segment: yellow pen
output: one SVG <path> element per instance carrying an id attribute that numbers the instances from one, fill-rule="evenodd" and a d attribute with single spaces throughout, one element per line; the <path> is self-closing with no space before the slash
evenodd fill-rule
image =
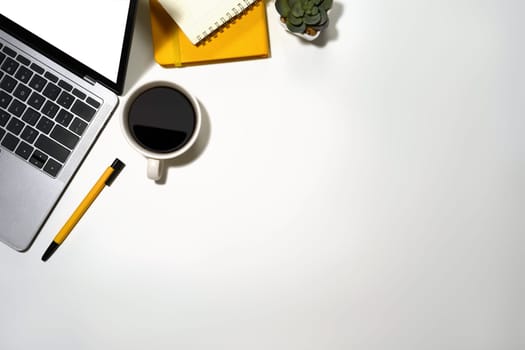
<path id="1" fill-rule="evenodd" d="M 47 261 L 63 242 L 101 192 L 105 186 L 110 186 L 121 171 L 125 166 L 125 164 L 117 158 L 105 171 L 79 205 L 68 220 L 54 238 L 42 257 L 42 261 Z"/>

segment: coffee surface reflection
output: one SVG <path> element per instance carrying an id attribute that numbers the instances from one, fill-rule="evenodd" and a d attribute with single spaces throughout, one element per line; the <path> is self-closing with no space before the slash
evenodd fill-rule
<path id="1" fill-rule="evenodd" d="M 194 132 L 196 121 L 195 111 L 190 100 L 184 94 L 177 90 L 166 86 L 157 86 L 146 90 L 136 97 L 129 109 L 128 120 L 128 127 L 136 141 L 144 148 L 153 152 L 164 153 L 168 153 L 176 151 L 185 145 L 191 137 Z"/>

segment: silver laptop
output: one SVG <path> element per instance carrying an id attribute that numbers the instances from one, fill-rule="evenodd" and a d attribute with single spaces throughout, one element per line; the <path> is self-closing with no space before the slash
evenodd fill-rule
<path id="1" fill-rule="evenodd" d="M 48 1 L 33 0 L 29 1 L 3 1 L 0 10 L 0 240 L 20 252 L 29 248 L 73 176 L 118 104 L 118 95 L 122 94 L 132 36 L 136 6 L 136 0 L 88 1 Z M 95 26 L 104 30 L 92 31 Z"/>

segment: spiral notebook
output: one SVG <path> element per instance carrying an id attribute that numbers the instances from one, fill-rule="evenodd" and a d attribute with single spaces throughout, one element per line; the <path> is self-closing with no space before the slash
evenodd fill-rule
<path id="1" fill-rule="evenodd" d="M 245 11 L 245 10 L 257 0 L 159 0 L 159 2 L 182 30 L 194 46 L 237 16 Z"/>

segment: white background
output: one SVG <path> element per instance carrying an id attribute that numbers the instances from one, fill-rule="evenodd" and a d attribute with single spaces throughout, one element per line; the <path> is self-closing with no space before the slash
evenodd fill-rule
<path id="1" fill-rule="evenodd" d="M 140 3 L 126 89 L 121 104 L 31 249 L 21 254 L 0 246 L 0 349 L 36 349 L 231 349 L 291 350 L 524 349 L 525 319 L 523 258 L 525 251 L 525 121 L 524 116 L 525 4 L 522 0 L 378 1 L 335 1 L 330 29 L 317 45 L 303 42 L 282 30 L 272 1 L 267 4 L 272 58 L 174 69 L 162 69 L 153 61 L 147 1 Z M 127 145 L 120 128 L 122 105 L 133 89 L 154 79 L 169 79 L 186 87 L 198 97 L 206 114 L 200 141 L 188 156 L 170 163 L 166 176 L 159 185 L 145 178 L 146 161 Z M 56 254 L 46 264 L 39 261 L 44 249 L 97 178 L 116 156 L 128 164 L 115 183 L 104 191 Z"/>

